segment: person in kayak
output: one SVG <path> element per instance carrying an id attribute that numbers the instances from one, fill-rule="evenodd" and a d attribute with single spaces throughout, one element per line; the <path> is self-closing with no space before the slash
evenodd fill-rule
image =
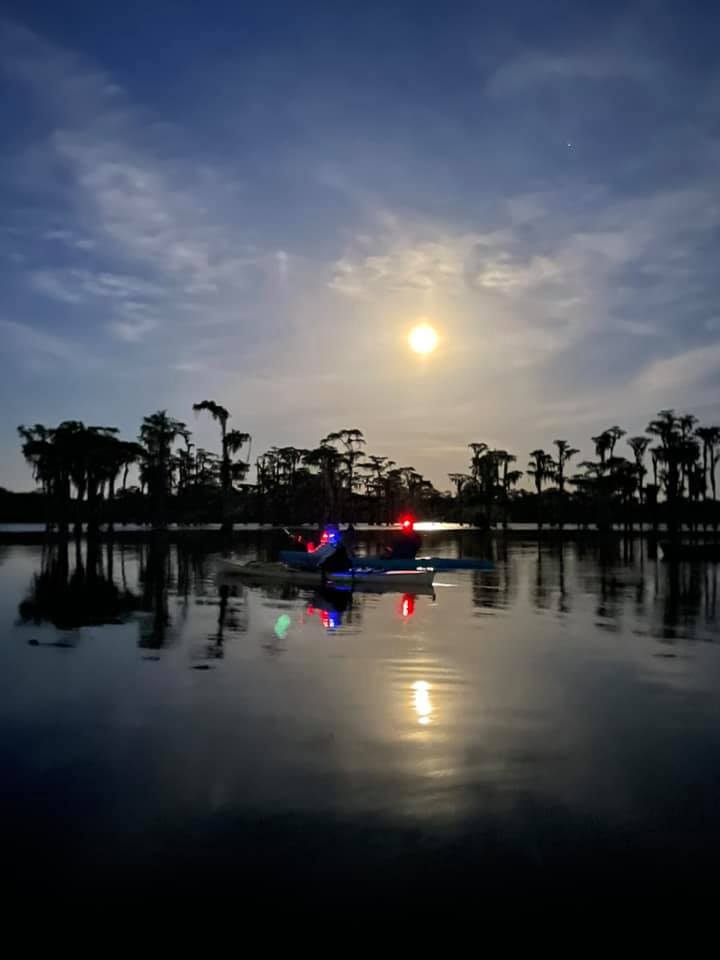
<path id="1" fill-rule="evenodd" d="M 352 561 L 347 549 L 341 541 L 336 544 L 335 548 L 328 556 L 320 561 L 319 568 L 323 575 L 348 571 L 352 566 Z"/>
<path id="2" fill-rule="evenodd" d="M 343 536 L 335 525 L 327 525 L 321 534 L 319 546 L 312 552 L 312 563 L 315 569 L 319 570 L 324 576 L 328 574 L 348 571 L 352 568 L 353 564 L 351 551 L 343 541 Z"/>
<path id="3" fill-rule="evenodd" d="M 356 532 L 353 524 L 349 523 L 342 535 L 342 540 L 349 554 L 351 555 L 355 552 L 356 542 Z"/>
<path id="4" fill-rule="evenodd" d="M 401 522 L 401 529 L 399 533 L 395 535 L 386 549 L 388 556 L 394 559 L 415 559 L 418 550 L 421 544 L 421 537 L 414 529 L 414 521 L 410 518 L 405 517 Z"/>

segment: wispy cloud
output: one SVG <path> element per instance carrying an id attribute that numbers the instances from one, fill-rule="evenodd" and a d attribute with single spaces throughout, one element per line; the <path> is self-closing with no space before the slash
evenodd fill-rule
<path id="1" fill-rule="evenodd" d="M 79 366 L 86 367 L 95 365 L 98 361 L 88 350 L 68 338 L 59 336 L 23 323 L 0 319 L 0 335 L 7 346 L 13 345 L 15 349 L 23 353 L 31 364 L 46 360 L 61 361 L 65 366 L 75 367 Z"/>
<path id="2" fill-rule="evenodd" d="M 237 206 L 238 185 L 226 172 L 193 163 L 177 146 L 184 137 L 132 105 L 123 89 L 102 71 L 26 31 L 6 24 L 0 43 L 0 61 L 6 72 L 47 112 L 47 137 L 31 146 L 35 156 L 44 151 L 43 171 L 51 164 L 60 169 L 66 184 L 60 199 L 69 225 L 60 228 L 50 225 L 40 231 L 44 240 L 59 242 L 76 255 L 74 264 L 59 268 L 50 263 L 37 265 L 27 275 L 34 289 L 70 306 L 95 300 L 110 314 L 106 326 L 115 337 L 137 343 L 162 325 L 164 317 L 172 316 L 176 322 L 225 322 L 236 316 L 235 304 L 247 291 L 286 282 L 291 261 L 287 251 L 260 248 L 225 211 Z"/>
<path id="3" fill-rule="evenodd" d="M 650 84 L 657 75 L 658 65 L 652 58 L 622 51 L 589 49 L 570 53 L 552 54 L 534 51 L 523 53 L 506 61 L 493 72 L 486 89 L 490 96 L 502 96 L 522 93 L 546 83 L 563 82 L 623 80 L 635 83 Z"/>
<path id="4" fill-rule="evenodd" d="M 657 395 L 676 396 L 679 391 L 685 392 L 695 386 L 702 386 L 709 377 L 717 378 L 720 368 L 720 342 L 698 348 L 680 352 L 674 355 L 654 361 L 639 373 L 633 382 L 633 387 Z"/>
<path id="5" fill-rule="evenodd" d="M 138 343 L 145 339 L 145 336 L 156 328 L 159 322 L 157 316 L 150 313 L 145 304 L 132 301 L 126 301 L 119 310 L 116 310 L 116 318 L 111 323 L 111 329 L 117 338 L 128 343 Z M 117 319 L 118 316 L 125 319 Z"/>
<path id="6" fill-rule="evenodd" d="M 95 272 L 85 269 L 76 269 L 56 270 L 46 269 L 32 272 L 29 277 L 31 282 L 39 291 L 64 302 L 79 303 L 94 298 L 106 298 L 127 302 L 139 297 L 146 298 L 157 298 L 162 296 L 164 292 L 163 288 L 157 284 L 129 275 L 114 274 L 107 272 Z"/>
<path id="7" fill-rule="evenodd" d="M 73 231 L 66 229 L 50 229 L 43 234 L 43 239 L 51 241 L 57 241 L 65 245 L 78 250 L 92 250 L 95 245 L 93 241 L 85 237 L 79 236 Z"/>
<path id="8" fill-rule="evenodd" d="M 539 405 L 537 422 L 540 430 L 576 428 L 580 425 L 622 420 L 631 429 L 641 431 L 657 410 L 663 407 L 672 407 L 681 410 L 702 411 L 716 418 L 720 412 L 717 402 L 717 378 L 720 367 L 720 342 L 689 350 L 682 350 L 645 363 L 633 375 L 610 391 L 605 386 L 589 388 L 580 395 L 547 401 Z"/>

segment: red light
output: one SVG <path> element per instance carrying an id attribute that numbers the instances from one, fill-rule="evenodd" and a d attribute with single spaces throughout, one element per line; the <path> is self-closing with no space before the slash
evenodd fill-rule
<path id="1" fill-rule="evenodd" d="M 410 594 L 404 594 L 401 600 L 400 608 L 401 616 L 407 619 L 414 615 L 415 607 L 415 596 Z"/>
<path id="2" fill-rule="evenodd" d="M 410 517 L 404 517 L 401 521 L 401 526 L 404 531 L 408 531 L 414 529 L 415 520 Z"/>
<path id="3" fill-rule="evenodd" d="M 310 542 L 307 543 L 307 552 L 311 553 L 315 551 L 315 547 L 314 543 L 310 541 Z"/>
<path id="4" fill-rule="evenodd" d="M 329 540 L 329 535 L 327 531 L 323 531 L 321 535 L 321 543 L 325 543 Z"/>

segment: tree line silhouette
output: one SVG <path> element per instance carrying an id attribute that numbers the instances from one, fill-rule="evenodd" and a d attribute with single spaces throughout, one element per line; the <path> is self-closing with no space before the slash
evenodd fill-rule
<path id="1" fill-rule="evenodd" d="M 526 471 L 534 491 L 516 489 L 523 471 L 508 468 L 518 459 L 504 450 L 493 450 L 483 443 L 471 443 L 470 473 L 450 474 L 462 518 L 464 506 L 482 504 L 486 521 L 521 521 L 560 526 L 569 522 L 606 529 L 619 524 L 631 530 L 636 523 L 657 528 L 662 522 L 672 532 L 684 525 L 691 529 L 710 525 L 717 530 L 717 468 L 720 457 L 720 426 L 698 426 L 697 418 L 690 414 L 678 415 L 671 409 L 663 409 L 647 425 L 645 434 L 627 437 L 625 430 L 615 424 L 592 438 L 596 459 L 580 461 L 573 473 L 571 463 L 581 452 L 562 439 L 553 440 L 554 453 L 539 448 L 531 451 Z M 631 456 L 622 456 L 617 444 L 624 438 Z M 652 482 L 645 481 L 651 471 Z"/>
<path id="2" fill-rule="evenodd" d="M 592 438 L 596 459 L 573 463 L 580 452 L 566 440 L 554 439 L 552 453 L 540 448 L 531 451 L 525 472 L 516 468 L 517 456 L 482 442 L 471 442 L 468 472 L 447 474 L 455 492 L 440 491 L 413 466 L 401 466 L 387 457 L 367 454 L 364 433 L 355 427 L 329 433 L 315 448 L 273 447 L 255 458 L 256 481 L 248 484 L 252 441 L 250 433 L 228 428 L 231 413 L 216 401 L 204 400 L 192 405 L 195 413 L 208 413 L 220 428 L 218 453 L 195 446 L 188 424 L 160 411 L 144 418 L 136 441 L 121 440 L 117 428 L 65 421 L 53 428 L 40 424 L 19 427 L 23 453 L 41 490 L 32 499 L 33 520 L 42 520 L 63 534 L 86 525 L 89 532 L 119 522 L 145 523 L 162 530 L 171 522 L 194 523 L 219 522 L 227 533 L 235 522 L 292 523 L 350 520 L 389 525 L 404 511 L 426 518 L 487 526 L 520 521 L 559 526 L 570 523 L 607 529 L 619 523 L 625 527 L 666 524 L 669 529 L 717 526 L 716 472 L 720 453 L 720 426 L 699 426 L 696 417 L 662 409 L 641 435 L 629 437 L 615 424 Z M 527 489 L 518 485 L 525 474 L 529 482 Z M 138 482 L 127 485 L 131 469 Z"/>

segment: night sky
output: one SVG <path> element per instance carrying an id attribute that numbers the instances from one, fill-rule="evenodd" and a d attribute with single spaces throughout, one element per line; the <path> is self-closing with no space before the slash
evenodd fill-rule
<path id="1" fill-rule="evenodd" d="M 77 419 L 116 426 L 133 439 L 143 416 L 162 407 L 191 425 L 201 445 L 217 449 L 217 429 L 207 417 L 194 418 L 191 403 L 208 397 L 232 411 L 231 427 L 252 433 L 257 454 L 271 445 L 315 446 L 326 432 L 350 426 L 365 430 L 369 451 L 416 467 L 445 489 L 447 472 L 466 469 L 468 441 L 510 449 L 524 467 L 528 451 L 562 436 L 591 455 L 590 435 L 616 422 L 635 433 L 663 406 L 694 413 L 707 423 L 720 422 L 720 188 L 720 12 L 715 4 L 690 2 L 300 3 L 160 0 L 121 3 L 5 1 L 0 29 L 0 335 L 1 341 L 0 486 L 29 489 L 32 480 L 18 450 L 17 424 Z M 440 347 L 422 359 L 407 349 L 407 332 L 424 317 L 440 332 Z"/>

